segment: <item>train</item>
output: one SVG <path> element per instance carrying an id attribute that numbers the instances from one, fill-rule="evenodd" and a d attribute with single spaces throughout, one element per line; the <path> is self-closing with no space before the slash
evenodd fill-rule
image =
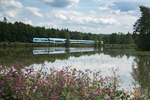
<path id="1" fill-rule="evenodd" d="M 33 38 L 33 41 L 31 42 L 36 43 L 66 43 L 66 39 L 56 38 Z M 69 40 L 71 44 L 95 44 L 95 41 L 91 40 L 75 40 L 71 39 Z"/>

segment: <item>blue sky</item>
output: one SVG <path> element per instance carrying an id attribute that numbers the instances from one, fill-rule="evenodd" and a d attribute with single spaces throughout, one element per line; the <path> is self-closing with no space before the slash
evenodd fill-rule
<path id="1" fill-rule="evenodd" d="M 12 22 L 19 21 L 36 26 L 40 26 L 50 28 L 60 28 L 58 29 L 67 28 L 73 31 L 90 32 L 98 34 L 100 33 L 107 34 L 115 32 L 123 32 L 127 33 L 128 31 L 132 33 L 133 25 L 135 22 L 140 16 L 139 6 L 142 5 L 150 7 L 150 1 L 148 0 L 0 0 L 0 20 L 4 19 L 2 18 L 6 16 L 8 20 Z"/>

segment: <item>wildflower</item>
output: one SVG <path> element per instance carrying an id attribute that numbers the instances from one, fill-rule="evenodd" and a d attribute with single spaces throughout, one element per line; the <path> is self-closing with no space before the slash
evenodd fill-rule
<path id="1" fill-rule="evenodd" d="M 3 79 L 0 83 L 0 87 L 1 86 L 5 85 L 5 81 Z"/>
<path id="2" fill-rule="evenodd" d="M 35 93 L 38 87 L 36 85 L 35 88 L 33 90 L 34 94 Z"/>
<path id="3" fill-rule="evenodd" d="M 64 79 L 66 80 L 66 84 L 69 85 L 72 79 L 70 78 L 68 78 Z"/>
<path id="4" fill-rule="evenodd" d="M 102 95 L 102 90 L 100 89 L 98 89 L 96 94 L 98 95 Z"/>
<path id="5" fill-rule="evenodd" d="M 16 94 L 17 93 L 20 91 L 16 90 Z"/>
<path id="6" fill-rule="evenodd" d="M 87 92 L 83 90 L 84 91 L 82 91 L 84 96 L 86 97 L 87 96 Z"/>
<path id="7" fill-rule="evenodd" d="M 13 77 L 9 77 L 9 80 L 13 80 Z"/>
<path id="8" fill-rule="evenodd" d="M 36 89 L 33 89 L 33 93 L 37 92 L 36 91 Z"/>
<path id="9" fill-rule="evenodd" d="M 141 95 L 141 93 L 137 91 L 135 93 L 135 97 L 140 97 Z"/>
<path id="10" fill-rule="evenodd" d="M 47 84 L 48 87 L 51 87 L 51 85 L 49 81 Z"/>
<path id="11" fill-rule="evenodd" d="M 58 96 L 55 90 L 53 93 L 53 100 L 58 100 Z"/>
<path id="12" fill-rule="evenodd" d="M 107 88 L 105 89 L 109 96 L 111 93 L 110 88 Z"/>
<path id="13" fill-rule="evenodd" d="M 36 89 L 39 87 L 35 86 Z"/>
<path id="14" fill-rule="evenodd" d="M 24 92 L 21 92 L 22 95 L 24 95 Z"/>
<path id="15" fill-rule="evenodd" d="M 49 94 L 47 93 L 46 92 L 46 97 L 47 99 L 50 98 Z"/>
<path id="16" fill-rule="evenodd" d="M 102 82 L 104 82 L 104 78 L 101 77 L 100 80 Z"/>
<path id="17" fill-rule="evenodd" d="M 0 66 L 0 70 L 4 69 L 3 68 L 1 64 Z"/>

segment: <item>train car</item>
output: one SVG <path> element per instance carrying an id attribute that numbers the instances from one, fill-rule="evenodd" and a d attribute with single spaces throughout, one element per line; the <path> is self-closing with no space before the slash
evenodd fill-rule
<path id="1" fill-rule="evenodd" d="M 95 42 L 91 40 L 70 40 L 70 43 L 75 44 L 94 44 Z"/>
<path id="2" fill-rule="evenodd" d="M 33 42 L 38 43 L 49 43 L 49 39 L 47 38 L 33 38 Z"/>
<path id="3" fill-rule="evenodd" d="M 38 43 L 66 43 L 66 39 L 54 38 L 33 38 L 33 42 Z M 94 44 L 96 43 L 92 40 L 74 40 L 70 39 L 70 43 L 73 44 Z"/>
<path id="4" fill-rule="evenodd" d="M 65 43 L 66 39 L 54 38 L 49 38 L 49 41 L 52 43 Z"/>
<path id="5" fill-rule="evenodd" d="M 65 39 L 53 38 L 33 38 L 33 42 L 38 43 L 65 43 Z"/>

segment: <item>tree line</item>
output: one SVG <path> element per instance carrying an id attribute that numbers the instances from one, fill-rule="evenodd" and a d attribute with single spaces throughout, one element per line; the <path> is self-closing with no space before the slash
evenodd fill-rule
<path id="1" fill-rule="evenodd" d="M 127 34 L 124 34 L 120 32 L 118 33 L 113 33 L 109 35 L 104 36 L 103 41 L 104 39 L 104 43 L 109 44 L 130 44 L 134 43 L 133 35 L 132 34 L 128 32 Z"/>
<path id="2" fill-rule="evenodd" d="M 103 41 L 105 42 L 103 43 L 110 44 L 128 44 L 133 43 L 133 37 L 131 33 L 125 34 L 121 33 L 105 34 L 98 34 L 86 33 L 75 31 L 71 31 L 67 29 L 60 29 L 48 28 L 36 26 L 32 26 L 28 24 L 24 24 L 23 22 L 17 22 L 13 23 L 7 22 L 7 18 L 6 20 L 5 16 L 3 21 L 0 21 L 0 42 L 24 42 L 28 43 L 32 42 L 32 38 L 36 37 L 37 38 L 64 38 L 68 39 L 85 40 Z"/>

